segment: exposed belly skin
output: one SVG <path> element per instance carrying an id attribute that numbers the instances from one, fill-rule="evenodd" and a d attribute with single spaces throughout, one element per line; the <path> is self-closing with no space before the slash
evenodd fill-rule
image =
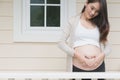
<path id="1" fill-rule="evenodd" d="M 88 58 L 92 58 L 90 57 L 96 56 L 101 53 L 101 49 L 98 47 L 94 45 L 86 45 L 77 47 L 75 48 L 78 50 L 79 54 L 81 54 L 87 57 Z M 73 64 L 77 67 L 84 70 L 94 70 L 96 68 L 83 67 L 82 65 L 76 57 L 74 57 L 73 60 Z"/>
<path id="2" fill-rule="evenodd" d="M 79 52 L 80 53 L 84 54 L 86 56 L 96 56 L 96 55 L 101 53 L 100 47 L 99 49 L 97 46 L 91 45 L 85 45 L 83 46 L 77 47 L 77 48 Z"/>

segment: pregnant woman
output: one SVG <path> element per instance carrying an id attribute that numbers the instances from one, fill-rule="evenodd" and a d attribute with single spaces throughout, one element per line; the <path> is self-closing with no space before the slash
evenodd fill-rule
<path id="1" fill-rule="evenodd" d="M 105 66 L 104 61 L 105 55 L 109 53 L 110 51 L 110 47 L 109 47 L 107 38 L 109 31 L 109 26 L 107 10 L 107 5 L 106 0 L 86 0 L 84 7 L 82 10 L 83 11 L 79 14 L 70 18 L 67 25 L 65 26 L 63 30 L 63 34 L 60 41 L 59 42 L 59 47 L 64 51 L 72 58 L 72 62 L 69 61 L 71 67 L 71 71 L 76 72 L 105 72 Z M 91 80 L 89 79 L 81 79 L 84 80 Z M 103 79 L 98 79 L 101 80 L 105 80 Z M 73 80 L 75 80 L 74 78 Z"/>

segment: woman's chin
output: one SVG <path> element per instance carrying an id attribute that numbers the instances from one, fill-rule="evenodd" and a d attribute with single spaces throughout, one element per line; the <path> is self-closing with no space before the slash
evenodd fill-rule
<path id="1" fill-rule="evenodd" d="M 92 19 L 92 17 L 88 17 L 88 20 Z"/>
<path id="2" fill-rule="evenodd" d="M 88 21 L 89 20 L 93 18 L 92 16 L 88 15 L 87 19 L 88 17 Z"/>

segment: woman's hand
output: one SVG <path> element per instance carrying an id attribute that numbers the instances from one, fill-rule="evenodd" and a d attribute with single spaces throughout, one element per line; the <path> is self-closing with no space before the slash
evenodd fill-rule
<path id="1" fill-rule="evenodd" d="M 104 59 L 105 55 L 104 53 L 101 53 L 99 54 L 93 58 L 89 59 L 86 60 L 87 65 L 91 68 L 95 68 L 99 67 L 102 63 Z"/>
<path id="2" fill-rule="evenodd" d="M 86 58 L 87 57 L 83 54 L 80 54 L 78 50 L 79 49 L 75 49 L 75 52 L 74 57 L 78 59 L 81 65 L 82 63 L 82 66 L 87 67 L 88 67 L 88 65 L 86 61 L 87 61 Z"/>
<path id="3" fill-rule="evenodd" d="M 104 60 L 105 56 L 105 54 L 104 53 L 100 53 L 95 59 L 95 64 L 94 62 L 93 66 L 96 65 L 100 66 Z"/>
<path id="4" fill-rule="evenodd" d="M 88 68 L 95 69 L 100 66 L 104 59 L 105 55 L 104 53 L 101 53 L 97 55 L 91 56 L 87 56 L 81 53 L 80 54 L 77 48 L 76 47 L 74 57 L 76 57 L 79 61 L 82 66 Z"/>

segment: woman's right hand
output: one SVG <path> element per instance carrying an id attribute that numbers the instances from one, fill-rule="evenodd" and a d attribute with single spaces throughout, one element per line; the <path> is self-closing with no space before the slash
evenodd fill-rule
<path id="1" fill-rule="evenodd" d="M 80 54 L 77 48 L 75 48 L 75 50 L 74 57 L 78 59 L 81 65 L 82 63 L 82 66 L 87 67 L 89 66 L 87 62 L 86 63 L 87 59 L 86 61 L 86 56 L 84 54 Z"/>

